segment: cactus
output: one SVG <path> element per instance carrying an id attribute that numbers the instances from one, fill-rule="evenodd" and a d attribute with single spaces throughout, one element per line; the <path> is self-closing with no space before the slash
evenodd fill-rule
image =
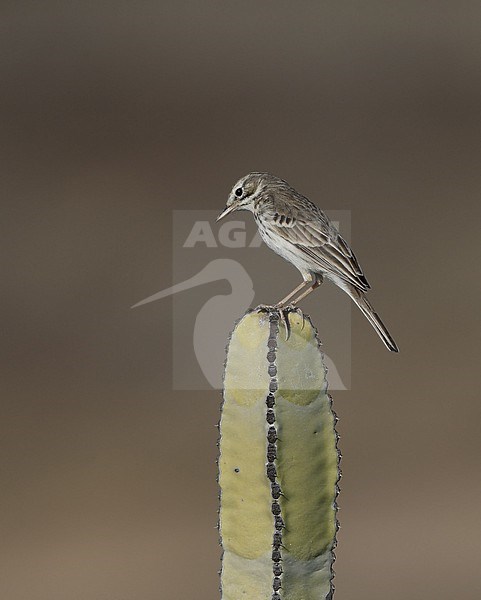
<path id="1" fill-rule="evenodd" d="M 248 312 L 237 324 L 229 342 L 224 379 L 224 395 L 220 425 L 219 481 L 220 497 L 219 526 L 223 551 L 221 575 L 222 600 L 324 600 L 332 598 L 334 588 L 332 583 L 335 539 L 337 529 L 336 510 L 337 484 L 340 472 L 335 425 L 336 420 L 327 391 L 326 372 L 315 329 L 310 320 L 293 312 L 289 313 L 290 335 L 286 336 L 277 309 Z"/>

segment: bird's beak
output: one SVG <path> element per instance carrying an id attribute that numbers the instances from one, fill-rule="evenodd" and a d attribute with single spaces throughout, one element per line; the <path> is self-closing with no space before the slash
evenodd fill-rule
<path id="1" fill-rule="evenodd" d="M 224 211 L 217 217 L 216 222 L 217 222 L 229 214 L 237 208 L 236 204 L 232 204 L 228 207 L 226 207 Z"/>

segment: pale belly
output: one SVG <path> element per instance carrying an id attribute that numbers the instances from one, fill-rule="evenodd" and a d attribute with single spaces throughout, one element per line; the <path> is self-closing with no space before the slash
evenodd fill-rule
<path id="1" fill-rule="evenodd" d="M 295 246 L 273 234 L 258 220 L 259 232 L 262 239 L 269 248 L 295 266 L 301 273 L 305 280 L 311 280 L 310 273 L 318 273 L 322 272 L 311 263 Z"/>

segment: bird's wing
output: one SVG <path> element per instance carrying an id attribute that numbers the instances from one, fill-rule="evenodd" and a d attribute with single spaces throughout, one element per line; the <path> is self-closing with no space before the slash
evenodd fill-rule
<path id="1" fill-rule="evenodd" d="M 361 291 L 366 291 L 370 286 L 354 254 L 347 243 L 324 213 L 312 204 L 307 212 L 303 206 L 301 209 L 276 203 L 263 216 L 269 220 L 271 228 L 282 238 L 293 245 L 324 272 L 336 276 L 353 285 Z"/>

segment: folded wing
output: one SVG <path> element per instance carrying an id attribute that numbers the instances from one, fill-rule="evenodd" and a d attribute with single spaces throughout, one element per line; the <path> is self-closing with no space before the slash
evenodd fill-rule
<path id="1" fill-rule="evenodd" d="M 280 206 L 278 202 L 271 210 L 265 212 L 264 219 L 268 220 L 273 231 L 286 242 L 293 245 L 313 263 L 313 271 L 317 268 L 322 272 L 338 277 L 342 280 L 353 285 L 362 292 L 368 291 L 370 286 L 352 250 L 325 214 L 313 205 L 309 206 L 309 210 L 300 210 L 293 206 Z"/>

